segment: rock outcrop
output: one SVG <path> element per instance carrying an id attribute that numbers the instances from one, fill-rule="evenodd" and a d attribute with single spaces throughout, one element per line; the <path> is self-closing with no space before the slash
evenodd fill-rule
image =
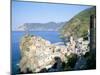
<path id="1" fill-rule="evenodd" d="M 70 42 L 67 43 L 67 46 L 61 45 L 51 44 L 50 41 L 44 39 L 38 36 L 31 35 L 27 35 L 23 37 L 20 43 L 21 61 L 20 59 L 19 67 L 21 71 L 21 72 L 26 73 L 28 68 L 28 70 L 34 72 L 38 72 L 42 70 L 41 69 L 45 68 L 47 69 L 51 67 L 57 62 L 55 59 L 57 57 L 58 57 L 62 60 L 60 61 L 64 61 L 66 60 L 65 55 L 66 54 L 67 56 L 71 54 L 72 53 L 81 54 L 87 52 L 86 50 L 85 52 L 86 48 L 85 50 L 83 49 L 85 48 L 82 49 L 81 45 L 79 48 L 77 46 L 76 48 L 76 43 L 71 36 Z M 78 52 L 77 50 L 81 49 L 80 50 L 82 51 Z M 59 71 L 59 67 L 57 67 L 56 70 L 58 69 Z M 84 50 L 83 52 L 82 50 Z"/>

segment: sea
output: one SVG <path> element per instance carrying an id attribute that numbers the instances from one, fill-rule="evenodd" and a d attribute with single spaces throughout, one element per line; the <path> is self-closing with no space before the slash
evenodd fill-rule
<path id="1" fill-rule="evenodd" d="M 19 44 L 21 39 L 25 34 L 25 32 L 23 31 L 12 31 L 11 36 L 11 66 L 12 74 L 14 75 L 18 73 L 19 73 L 19 69 L 18 65 L 20 61 L 21 56 L 20 55 L 20 51 Z M 62 42 L 62 38 L 61 40 L 60 35 L 57 31 L 30 31 L 29 34 L 30 34 L 42 37 L 43 38 L 50 41 L 52 43 Z"/>

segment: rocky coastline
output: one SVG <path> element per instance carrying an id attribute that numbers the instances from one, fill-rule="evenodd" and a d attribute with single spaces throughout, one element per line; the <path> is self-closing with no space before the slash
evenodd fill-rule
<path id="1" fill-rule="evenodd" d="M 76 40 L 75 41 L 71 35 L 70 40 L 70 41 L 65 44 L 67 45 L 61 45 L 61 43 L 52 44 L 50 41 L 46 40 L 39 36 L 29 35 L 30 34 L 26 35 L 21 39 L 20 46 L 21 57 L 18 67 L 19 65 L 20 71 L 20 73 L 28 73 L 32 72 L 30 73 L 46 72 L 55 72 L 64 70 L 62 68 L 62 63 L 60 62 L 66 62 L 66 63 L 68 62 L 68 58 L 66 58 L 72 54 L 76 54 L 78 56 L 85 55 L 85 53 L 89 51 L 89 46 L 88 48 L 89 41 L 87 41 L 85 40 L 84 42 L 83 38 L 79 38 Z M 56 64 L 56 68 L 55 66 Z"/>

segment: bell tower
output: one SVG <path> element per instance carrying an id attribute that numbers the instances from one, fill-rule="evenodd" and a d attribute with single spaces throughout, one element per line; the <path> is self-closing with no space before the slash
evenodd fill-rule
<path id="1" fill-rule="evenodd" d="M 96 48 L 96 16 L 94 15 L 90 15 L 90 51 L 94 51 Z"/>

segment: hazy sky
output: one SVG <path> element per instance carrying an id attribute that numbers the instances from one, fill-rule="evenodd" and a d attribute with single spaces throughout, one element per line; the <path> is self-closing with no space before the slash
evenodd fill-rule
<path id="1" fill-rule="evenodd" d="M 44 23 L 53 21 L 54 22 L 62 22 L 70 20 L 72 17 L 81 11 L 85 9 L 91 7 L 89 6 L 76 5 L 60 4 L 52 4 L 44 3 L 28 2 L 19 2 L 13 1 L 12 4 L 12 30 L 17 30 L 18 26 L 19 26 L 25 23 Z"/>

